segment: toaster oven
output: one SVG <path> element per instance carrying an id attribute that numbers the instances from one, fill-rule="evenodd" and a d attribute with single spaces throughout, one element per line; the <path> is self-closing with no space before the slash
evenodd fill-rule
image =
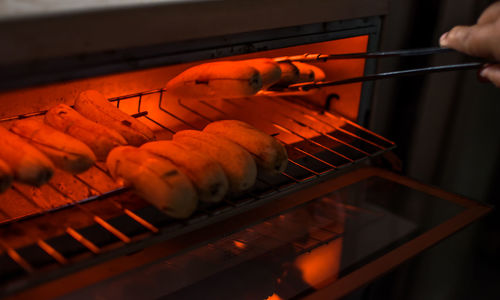
<path id="1" fill-rule="evenodd" d="M 16 183 L 0 197 L 0 295 L 7 298 L 30 299 L 34 298 L 89 299 L 111 298 L 234 299 L 340 298 L 365 285 L 487 213 L 491 209 L 479 203 L 369 165 L 371 159 L 395 148 L 395 143 L 367 129 L 372 103 L 373 82 L 353 83 L 304 91 L 278 91 L 239 98 L 201 99 L 174 99 L 169 97 L 164 84 L 185 69 L 205 62 L 263 57 L 272 58 L 309 53 L 354 53 L 376 50 L 387 3 L 383 1 L 295 1 L 277 1 L 263 10 L 260 1 L 222 2 L 164 2 L 57 12 L 49 15 L 5 16 L 0 25 L 1 38 L 10 42 L 0 52 L 2 69 L 0 122 L 7 127 L 15 120 L 27 118 L 41 119 L 50 107 L 58 103 L 73 104 L 78 93 L 89 89 L 98 90 L 119 108 L 148 125 L 160 140 L 170 139 L 175 132 L 187 129 L 201 129 L 210 122 L 223 119 L 242 120 L 273 136 L 285 145 L 289 156 L 287 169 L 277 175 L 259 175 L 256 185 L 249 191 L 212 205 L 202 204 L 190 218 L 181 220 L 170 218 L 112 179 L 104 164 L 98 163 L 83 174 L 73 175 L 57 170 L 48 184 L 36 188 Z M 363 58 L 311 63 L 325 70 L 326 80 L 339 80 L 374 73 L 376 63 Z M 408 211 L 429 211 L 427 217 L 418 219 Z"/>

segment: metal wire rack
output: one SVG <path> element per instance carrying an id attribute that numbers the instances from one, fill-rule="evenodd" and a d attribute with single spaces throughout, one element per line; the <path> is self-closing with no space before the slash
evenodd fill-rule
<path id="1" fill-rule="evenodd" d="M 285 144 L 289 155 L 289 164 L 285 171 L 275 175 L 260 174 L 254 188 L 245 194 L 226 199 L 221 203 L 213 205 L 201 205 L 196 213 L 188 220 L 172 220 L 144 201 L 133 195 L 129 189 L 114 182 L 103 164 L 99 163 L 85 174 L 75 175 L 59 172 L 47 185 L 37 188 L 16 184 L 3 197 L 17 205 L 22 202 L 30 208 L 23 210 L 9 210 L 5 204 L 0 206 L 0 284 L 51 267 L 71 264 L 76 262 L 87 254 L 96 255 L 157 235 L 164 239 L 188 230 L 201 222 L 208 224 L 252 208 L 299 189 L 306 183 L 313 183 L 315 179 L 332 174 L 336 171 L 395 147 L 394 143 L 342 117 L 326 112 L 317 112 L 294 103 L 291 98 L 266 96 L 237 99 L 221 99 L 215 103 L 202 100 L 192 101 L 166 99 L 164 88 L 108 99 L 121 109 L 125 102 L 137 108 L 132 115 L 157 128 L 157 132 L 171 134 L 183 129 L 201 129 L 203 124 L 220 119 L 241 119 L 270 134 Z M 0 123 L 31 117 L 44 116 L 46 110 L 0 119 Z"/>

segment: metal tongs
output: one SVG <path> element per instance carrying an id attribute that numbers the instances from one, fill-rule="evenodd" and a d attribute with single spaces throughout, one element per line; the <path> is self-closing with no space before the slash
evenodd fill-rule
<path id="1" fill-rule="evenodd" d="M 335 81 L 315 82 L 298 83 L 288 86 L 288 89 L 306 91 L 315 88 L 338 85 L 382 79 L 431 73 L 459 70 L 480 69 L 486 62 L 481 62 L 472 62 L 448 65 L 432 66 L 422 68 L 394 71 L 368 75 Z M 452 49 L 435 47 L 425 48 L 404 50 L 388 51 L 379 51 L 359 53 L 335 54 L 306 54 L 294 56 L 286 56 L 273 59 L 278 62 L 314 62 L 312 61 L 325 62 L 330 60 L 349 59 L 371 59 L 376 58 L 399 57 L 420 56 L 441 53 L 452 53 L 457 51 Z"/>

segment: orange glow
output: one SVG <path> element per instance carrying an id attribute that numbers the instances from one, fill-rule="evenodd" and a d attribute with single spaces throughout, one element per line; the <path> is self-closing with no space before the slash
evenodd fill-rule
<path id="1" fill-rule="evenodd" d="M 339 272 L 342 246 L 342 238 L 339 238 L 327 244 L 317 248 L 308 253 L 303 254 L 296 258 L 295 263 L 294 263 L 297 268 L 302 271 L 303 280 L 308 284 L 316 288 L 321 288 L 322 284 L 336 280 Z"/>
<path id="2" fill-rule="evenodd" d="M 130 243 L 130 238 L 125 235 L 110 224 L 101 218 L 97 216 L 94 216 L 94 221 L 100 225 L 114 235 L 121 240 L 126 243 Z"/>
<path id="3" fill-rule="evenodd" d="M 234 240 L 236 241 L 233 241 L 233 243 L 235 246 L 236 247 L 243 250 L 244 249 L 246 248 L 246 244 L 243 243 L 239 241 Z"/>
<path id="4" fill-rule="evenodd" d="M 265 299 L 268 300 L 280 300 L 284 299 L 275 294 L 272 295 Z"/>
<path id="5" fill-rule="evenodd" d="M 98 247 L 93 243 L 84 237 L 76 231 L 73 229 L 69 227 L 67 227 L 66 230 L 66 232 L 74 238 L 85 246 L 91 251 L 96 254 L 98 254 L 100 251 Z"/>
<path id="6" fill-rule="evenodd" d="M 131 211 L 127 209 L 124 209 L 124 212 L 133 219 L 142 225 L 150 230 L 155 233 L 159 232 L 159 229 L 157 228 L 153 225 L 137 215 Z"/>
<path id="7" fill-rule="evenodd" d="M 274 57 L 300 55 L 307 53 L 334 54 L 363 52 L 367 51 L 369 35 L 360 36 L 309 44 L 259 52 L 219 59 L 222 60 L 235 60 L 262 57 Z M 362 83 L 354 83 L 345 85 L 322 88 L 321 91 L 308 97 L 309 101 L 320 103 L 324 101 L 325 96 L 334 93 L 340 95 L 340 101 L 332 101 L 331 105 L 331 109 L 341 114 L 354 121 L 357 117 L 361 92 Z M 321 68 L 325 73 L 327 81 L 339 80 L 354 77 L 362 76 L 364 73 L 365 63 L 365 59 L 346 59 L 326 62 L 310 63 L 313 65 Z"/>

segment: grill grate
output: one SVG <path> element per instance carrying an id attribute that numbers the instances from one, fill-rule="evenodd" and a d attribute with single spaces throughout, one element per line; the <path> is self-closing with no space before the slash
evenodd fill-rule
<path id="1" fill-rule="evenodd" d="M 209 122 L 229 118 L 240 119 L 274 136 L 285 145 L 289 154 L 289 167 L 278 175 L 260 175 L 254 189 L 244 194 L 213 205 L 202 204 L 197 212 L 187 220 L 173 220 L 132 194 L 126 187 L 118 186 L 111 178 L 104 165 L 99 163 L 88 172 L 78 175 L 72 175 L 57 171 L 53 180 L 41 188 L 32 188 L 17 183 L 7 192 L 10 201 L 25 202 L 27 207 L 17 211 L 0 205 L 0 276 L 0 282 L 4 284 L 0 289 L 0 294 L 9 292 L 5 284 L 27 274 L 77 262 L 86 259 L 91 255 L 101 254 L 156 235 L 166 239 L 195 227 L 202 222 L 207 224 L 249 209 L 281 196 L 317 179 L 394 147 L 393 143 L 340 116 L 325 112 L 318 112 L 297 104 L 293 96 L 282 97 L 262 96 L 238 99 L 222 99 L 214 101 L 167 99 L 163 89 L 161 89 L 108 99 L 119 107 L 157 128 L 161 139 L 183 129 L 200 129 Z M 46 110 L 2 119 L 1 123 L 23 118 L 44 116 Z"/>

